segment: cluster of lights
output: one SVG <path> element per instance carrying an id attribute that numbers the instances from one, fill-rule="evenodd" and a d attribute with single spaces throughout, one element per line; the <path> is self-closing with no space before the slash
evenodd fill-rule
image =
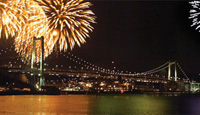
<path id="1" fill-rule="evenodd" d="M 125 74 L 124 71 L 116 70 L 109 69 L 103 68 L 85 60 L 69 52 L 68 53 L 64 53 L 60 52 L 61 56 L 62 56 L 68 59 L 72 62 L 81 66 L 81 70 L 89 70 L 95 73 L 102 73 L 112 75 L 116 75 L 133 76 L 146 76 L 148 75 L 158 77 L 162 77 L 164 78 L 166 76 L 162 76 L 155 74 L 167 68 L 168 66 L 168 62 L 156 68 L 145 72 L 139 73 L 130 74 L 132 73 L 127 71 L 126 72 Z M 18 68 L 24 67 L 25 63 L 19 63 L 16 61 L 20 61 L 22 60 L 18 57 L 16 58 L 18 59 L 13 62 L 10 61 L 8 64 L 9 67 L 20 67 Z M 0 51 L 0 55 L 3 55 L 1 54 L 5 53 L 9 52 L 13 50 L 13 46 L 10 46 L 10 48 L 1 49 Z M 186 78 L 189 79 L 185 73 L 182 69 L 180 65 L 177 63 L 178 66 L 181 71 Z M 55 68 L 52 68 L 50 69 L 52 70 L 56 70 L 54 69 L 59 67 L 63 68 L 64 66 L 64 64 L 60 65 L 56 65 Z M 45 66 L 49 66 L 49 64 L 45 63 L 44 64 Z M 77 69 L 78 67 L 79 66 L 74 66 L 74 69 Z M 69 69 L 72 69 L 72 66 L 68 66 Z M 16 64 L 20 64 L 21 65 L 16 65 Z M 36 64 L 39 65 L 39 63 Z M 178 79 L 180 79 L 179 77 Z M 59 77 L 59 74 L 58 75 Z"/>

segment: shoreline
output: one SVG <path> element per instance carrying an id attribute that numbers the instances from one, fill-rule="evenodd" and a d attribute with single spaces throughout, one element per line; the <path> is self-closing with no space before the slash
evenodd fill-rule
<path id="1" fill-rule="evenodd" d="M 33 91 L 35 92 L 29 91 L 2 91 L 1 93 L 0 91 L 0 96 L 9 95 L 94 95 L 109 94 L 119 95 L 130 94 L 139 94 L 154 95 L 172 96 L 188 95 L 199 95 L 200 97 L 200 93 L 184 92 L 122 92 L 124 93 L 118 92 L 96 92 L 80 91 L 66 91 L 62 92 L 64 91 L 53 93 L 55 92 L 51 92 L 37 91 Z"/>

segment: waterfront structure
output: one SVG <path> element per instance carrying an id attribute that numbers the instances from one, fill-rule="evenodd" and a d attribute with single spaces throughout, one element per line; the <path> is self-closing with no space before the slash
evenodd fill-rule
<path id="1" fill-rule="evenodd" d="M 69 70 L 53 69 L 45 69 L 44 73 L 45 79 L 45 85 L 51 87 L 56 87 L 60 89 L 62 91 L 77 91 L 98 92 L 136 92 L 146 92 L 144 91 L 153 92 L 159 92 L 178 91 L 180 92 L 185 91 L 189 91 L 190 82 L 189 82 L 187 78 L 188 77 L 184 78 L 177 77 L 177 82 L 174 77 L 169 77 L 172 79 L 168 80 L 168 75 L 167 77 L 163 75 L 159 74 L 156 74 L 156 72 L 166 69 L 169 70 L 169 63 L 166 63 L 165 66 L 159 67 L 156 69 L 151 70 L 147 72 L 131 74 L 127 74 L 119 73 L 120 74 L 113 73 L 109 73 L 94 71 L 75 70 L 67 69 Z M 20 72 L 30 80 L 27 83 L 32 81 L 28 78 L 38 77 L 40 77 L 41 76 L 37 75 L 32 76 L 30 75 L 32 71 L 29 71 L 21 69 L 16 69 L 9 68 L 8 73 L 10 76 L 18 74 L 21 75 Z"/>
<path id="2" fill-rule="evenodd" d="M 57 65 L 48 64 L 48 59 L 45 64 L 43 59 L 42 61 L 44 64 L 40 63 L 35 64 L 34 57 L 34 49 L 32 53 L 32 62 L 29 69 L 27 65 L 26 67 L 21 63 L 17 63 L 15 59 L 13 64 L 11 61 L 3 67 L 7 68 L 6 72 L 12 76 L 17 73 L 19 76 L 22 74 L 28 78 L 27 83 L 31 84 L 35 80 L 32 78 L 41 78 L 41 72 L 45 75 L 45 80 L 43 79 L 44 84 L 47 86 L 54 86 L 59 88 L 62 90 L 83 90 L 87 91 L 91 90 L 100 91 L 119 91 L 119 89 L 123 89 L 123 91 L 131 91 L 135 90 L 144 91 L 189 91 L 189 79 L 181 67 L 177 62 L 171 62 L 169 61 L 162 65 L 158 67 L 145 72 L 138 73 L 136 72 L 131 72 L 116 70 L 108 69 L 100 67 L 78 57 L 70 52 L 61 55 L 65 58 L 69 60 L 68 62 L 64 62 L 60 65 L 56 64 Z M 35 71 L 36 67 L 41 68 L 43 64 L 43 69 L 38 69 L 40 71 Z M 37 88 L 39 88 L 43 85 L 41 85 Z M 11 82 L 7 84 L 12 84 Z"/>
<path id="3" fill-rule="evenodd" d="M 197 90 L 200 90 L 200 83 L 196 82 L 197 81 L 192 81 L 190 85 L 190 91 L 193 92 L 200 92 Z"/>

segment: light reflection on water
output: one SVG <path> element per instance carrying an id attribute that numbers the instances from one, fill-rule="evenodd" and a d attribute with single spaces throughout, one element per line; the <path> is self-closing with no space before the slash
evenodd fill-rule
<path id="1" fill-rule="evenodd" d="M 128 94 L 123 95 L 98 95 L 100 96 L 92 95 L 65 95 L 55 96 L 41 95 L 7 96 L 0 96 L 0 114 L 9 115 L 56 115 L 77 114 L 115 114 L 113 115 L 120 114 L 132 114 L 136 115 L 141 114 L 151 115 L 170 114 L 200 114 L 200 96 L 162 96 L 144 95 Z"/>

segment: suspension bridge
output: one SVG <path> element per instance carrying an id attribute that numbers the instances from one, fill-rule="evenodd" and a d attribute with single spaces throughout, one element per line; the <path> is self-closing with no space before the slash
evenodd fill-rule
<path id="1" fill-rule="evenodd" d="M 181 91 L 198 90 L 200 85 L 196 89 L 196 84 L 190 89 L 190 81 L 188 77 L 181 67 L 180 64 L 175 61 L 169 61 L 153 69 L 147 71 L 134 73 L 136 72 L 123 71 L 112 69 L 104 68 L 91 63 L 75 55 L 70 52 L 66 53 L 61 53 L 64 58 L 68 60 L 66 63 L 52 65 L 45 62 L 45 60 L 40 61 L 40 64 L 35 62 L 33 55 L 32 54 L 32 59 L 31 63 L 23 63 L 21 57 L 17 56 L 13 57 L 6 57 L 6 61 L 2 61 L 1 68 L 7 68 L 6 71 L 12 75 L 17 73 L 27 77 L 26 83 L 33 85 L 35 88 L 39 89 L 43 86 L 54 86 L 58 87 L 63 90 L 81 90 L 114 91 L 131 91 L 136 90 L 159 91 Z M 0 50 L 0 55 L 13 50 L 13 47 Z M 1 58 L 0 60 L 5 60 L 5 58 Z M 33 54 L 35 53 L 33 48 Z"/>

